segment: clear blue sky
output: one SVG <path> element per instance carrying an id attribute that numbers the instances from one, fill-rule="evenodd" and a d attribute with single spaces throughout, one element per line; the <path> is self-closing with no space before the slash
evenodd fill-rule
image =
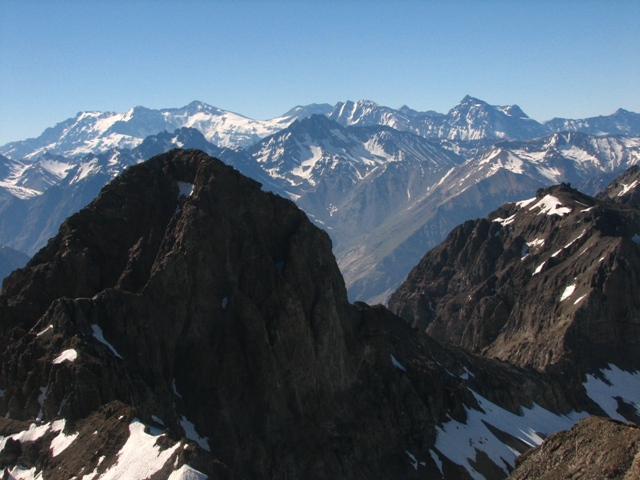
<path id="1" fill-rule="evenodd" d="M 636 0 L 592 1 L 411 1 L 250 1 L 158 0 L 66 1 L 0 0 L 0 144 L 40 135 L 44 129 L 87 109 L 123 112 L 138 104 L 152 108 L 180 107 L 195 99 L 254 118 L 265 119 L 280 115 L 295 105 L 365 99 L 396 108 L 404 104 L 418 110 L 448 111 L 468 93 L 496 105 L 517 104 L 530 116 L 542 122 L 556 116 L 578 118 L 613 113 L 619 106 L 640 113 L 640 2 Z"/>

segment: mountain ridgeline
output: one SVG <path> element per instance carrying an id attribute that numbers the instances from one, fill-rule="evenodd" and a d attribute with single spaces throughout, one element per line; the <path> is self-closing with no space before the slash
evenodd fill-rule
<path id="1" fill-rule="evenodd" d="M 351 299 L 384 304 L 425 252 L 440 243 L 454 227 L 470 218 L 483 217 L 504 203 L 534 196 L 537 189 L 566 181 L 593 195 L 640 159 L 639 115 L 621 109 L 611 115 L 578 120 L 557 120 L 541 123 L 527 117 L 518 106 L 495 106 L 468 96 L 448 113 L 420 112 L 404 107 L 393 109 L 365 101 L 299 106 L 272 120 L 257 121 L 198 102 L 176 109 L 153 110 L 137 107 L 125 113 L 85 112 L 46 131 L 41 137 L 0 147 L 0 230 L 0 244 L 33 256 L 55 232 L 64 219 L 90 202 L 104 184 L 126 168 L 172 148 L 196 148 L 211 154 L 264 185 L 265 189 L 294 200 L 317 225 L 329 232 Z"/>
<path id="2" fill-rule="evenodd" d="M 452 233 L 455 255 L 440 253 L 444 297 L 430 296 L 437 317 L 416 321 L 417 329 L 382 306 L 351 304 L 327 234 L 312 223 L 291 201 L 263 190 L 260 184 L 201 151 L 175 149 L 128 168 L 103 188 L 95 200 L 62 223 L 59 232 L 26 265 L 6 278 L 0 297 L 0 466 L 15 478 L 132 478 L 139 479 L 368 478 L 503 479 L 541 466 L 534 460 L 555 454 L 538 449 L 516 464 L 516 457 L 590 414 L 607 415 L 617 420 L 638 421 L 638 357 L 634 350 L 635 316 L 633 272 L 637 210 L 633 203 L 633 169 L 596 199 L 562 185 L 541 191 L 535 200 L 505 206 L 471 229 L 473 234 Z M 620 454 L 637 434 L 631 427 L 580 422 L 568 439 L 612 453 L 597 468 L 633 472 L 633 460 Z M 431 324 L 450 322 L 452 332 L 460 330 L 449 292 L 472 297 L 462 307 L 480 315 L 472 321 L 481 341 L 470 346 L 482 356 L 444 343 L 423 332 Z M 553 293 L 554 307 L 521 320 L 522 335 L 519 349 L 508 306 L 530 285 L 524 277 L 544 275 Z M 584 434 L 595 430 L 626 432 L 619 442 L 588 442 Z M 393 307 L 404 294 L 409 310 L 425 284 L 413 282 L 394 294 Z M 556 334 L 528 344 L 537 321 Z M 525 248 L 534 229 L 548 235 Z M 485 297 L 497 307 L 475 308 Z M 597 467 L 575 459 L 588 473 Z M 496 324 L 505 319 L 504 336 Z M 484 324 L 499 332 L 488 336 Z M 563 245 L 557 256 L 547 250 Z"/>

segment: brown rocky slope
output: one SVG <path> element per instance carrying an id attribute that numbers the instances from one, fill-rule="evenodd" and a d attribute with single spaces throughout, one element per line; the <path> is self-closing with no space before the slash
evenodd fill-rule
<path id="1" fill-rule="evenodd" d="M 501 359 L 520 366 L 558 372 L 578 369 L 581 373 L 594 371 L 611 363 L 632 370 L 640 368 L 640 287 L 640 246 L 635 235 L 640 233 L 640 210 L 630 205 L 621 205 L 608 199 L 588 197 L 564 184 L 539 191 L 536 198 L 523 202 L 507 204 L 483 219 L 467 222 L 455 229 L 444 242 L 425 256 L 390 300 L 389 309 L 435 337 L 484 355 Z"/>

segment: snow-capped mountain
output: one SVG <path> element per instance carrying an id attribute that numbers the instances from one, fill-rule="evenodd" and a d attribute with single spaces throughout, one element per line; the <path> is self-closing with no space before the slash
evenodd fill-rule
<path id="1" fill-rule="evenodd" d="M 139 106 L 123 113 L 107 112 L 82 112 L 46 130 L 39 137 L 10 143 L 0 147 L 0 154 L 15 160 L 30 159 L 45 153 L 70 157 L 101 153 L 112 148 L 134 148 L 146 137 L 166 130 L 170 132 L 182 127 L 191 127 L 200 131 L 209 142 L 221 147 L 247 147 L 291 124 L 294 120 L 305 118 L 313 114 L 323 114 L 345 126 L 364 126 L 383 125 L 399 130 L 412 132 L 426 138 L 443 140 L 458 154 L 469 150 L 458 142 L 490 140 L 527 140 L 558 131 L 578 131 L 600 135 L 615 134 L 640 135 L 640 115 L 620 109 L 612 115 L 578 120 L 556 119 L 542 124 L 530 118 L 516 105 L 494 106 L 467 95 L 458 105 L 445 114 L 432 111 L 420 112 L 405 106 L 395 109 L 379 105 L 369 100 L 339 102 L 333 107 L 327 104 L 315 104 L 295 107 L 279 117 L 268 120 L 256 120 L 195 101 L 184 107 L 155 110 Z"/>
<path id="2" fill-rule="evenodd" d="M 610 115 L 593 117 L 582 119 L 573 119 L 555 118 L 544 123 L 553 131 L 570 131 L 581 132 L 594 135 L 610 135 L 614 134 L 635 136 L 640 134 L 640 114 L 628 111 L 621 108 Z"/>
<path id="3" fill-rule="evenodd" d="M 581 132 L 596 135 L 640 135 L 640 114 L 620 109 L 611 115 L 577 120 L 565 119 L 555 119 L 542 123 L 529 118 L 518 105 L 496 106 L 467 95 L 463 100 L 446 114 L 431 111 L 419 112 L 404 106 L 398 109 L 381 106 L 369 100 L 339 102 L 328 116 L 342 125 L 385 125 L 400 130 L 410 131 L 426 138 L 455 141 L 466 141 L 492 139 L 517 140 L 528 140 L 556 132 L 567 131 Z M 447 144 L 456 149 L 455 145 Z"/>
<path id="4" fill-rule="evenodd" d="M 249 148 L 247 152 L 262 169 L 280 186 L 279 190 L 289 196 L 319 224 L 330 231 L 338 251 L 397 211 L 404 208 L 412 198 L 437 182 L 446 171 L 463 162 L 462 158 L 432 142 L 409 132 L 403 132 L 384 126 L 344 127 L 323 115 L 314 115 L 308 118 L 297 121 L 287 128 Z"/>
<path id="5" fill-rule="evenodd" d="M 367 125 L 382 124 L 401 130 L 407 130 L 427 138 L 455 140 L 506 139 L 529 139 L 549 133 L 545 126 L 526 116 L 518 106 L 492 106 L 476 98 L 467 96 L 445 115 L 434 112 L 417 112 L 405 106 L 397 110 L 379 106 L 371 101 L 362 100 L 356 103 L 350 102 L 338 103 L 329 117 L 345 125 Z"/>
<path id="6" fill-rule="evenodd" d="M 352 298 L 360 298 L 383 303 L 427 250 L 434 247 L 458 224 L 472 218 L 483 217 L 502 204 L 533 196 L 537 189 L 556 183 L 567 182 L 575 185 L 588 184 L 590 179 L 616 176 L 629 167 L 640 162 L 640 138 L 616 136 L 598 137 L 577 133 L 562 133 L 524 142 L 500 142 L 481 154 L 450 170 L 433 186 L 425 190 L 421 196 L 415 196 L 406 208 L 371 230 L 349 249 L 336 252 Z"/>
<path id="7" fill-rule="evenodd" d="M 296 119 L 315 113 L 326 113 L 330 106 L 316 104 L 303 107 L 297 107 L 279 117 L 266 121 L 254 120 L 238 114 L 213 107 L 202 102 L 195 101 L 184 107 L 156 110 L 138 106 L 124 113 L 106 112 L 80 112 L 75 116 L 48 129 L 37 138 L 10 143 L 0 148 L 0 153 L 13 159 L 29 159 L 46 152 L 69 157 L 81 156 L 90 153 L 98 154 L 113 148 L 126 148 L 131 149 L 139 145 L 147 136 L 184 127 L 192 127 L 202 132 L 208 141 L 221 147 L 241 147 L 249 145 L 268 135 L 276 132 L 287 126 Z"/>

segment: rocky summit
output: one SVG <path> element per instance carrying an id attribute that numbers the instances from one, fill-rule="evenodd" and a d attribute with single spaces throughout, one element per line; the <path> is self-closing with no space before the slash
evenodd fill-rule
<path id="1" fill-rule="evenodd" d="M 504 479 L 513 471 L 516 457 L 589 414 L 605 414 L 620 420 L 634 420 L 636 413 L 632 397 L 606 387 L 639 381 L 613 364 L 573 381 L 477 355 L 439 342 L 406 322 L 383 307 L 348 303 L 345 285 L 331 250 L 331 240 L 290 201 L 261 189 L 261 185 L 199 150 L 172 150 L 129 168 L 109 183 L 92 203 L 66 220 L 55 237 L 23 267 L 5 279 L 0 297 L 0 465 L 8 479 L 200 479 L 369 478 Z M 525 240 L 510 239 L 510 216 L 527 207 L 532 215 L 555 221 L 551 214 L 584 203 L 581 220 L 595 240 L 633 250 L 634 225 L 629 206 L 580 196 L 568 187 L 556 187 L 526 205 L 509 205 L 485 222 L 490 236 L 508 245 L 501 250 L 519 253 L 519 263 L 554 262 L 547 257 L 522 259 Z M 594 353 L 608 341 L 633 342 L 633 324 L 626 331 L 610 331 L 596 323 L 581 339 L 594 342 Z M 620 287 L 616 272 L 624 267 L 612 259 L 600 262 L 604 292 Z M 588 290 L 567 285 L 563 294 L 576 306 Z M 557 350 L 559 358 L 572 358 L 567 351 Z M 588 300 L 593 309 L 603 308 L 599 302 Z M 458 237 L 460 245 L 476 237 Z M 565 246 L 567 257 L 574 255 L 570 245 Z M 543 366 L 558 363 L 554 355 Z M 533 358 L 532 348 L 521 359 Z M 561 227 L 549 230 L 560 237 Z M 577 278 L 579 266 L 569 272 Z"/>

